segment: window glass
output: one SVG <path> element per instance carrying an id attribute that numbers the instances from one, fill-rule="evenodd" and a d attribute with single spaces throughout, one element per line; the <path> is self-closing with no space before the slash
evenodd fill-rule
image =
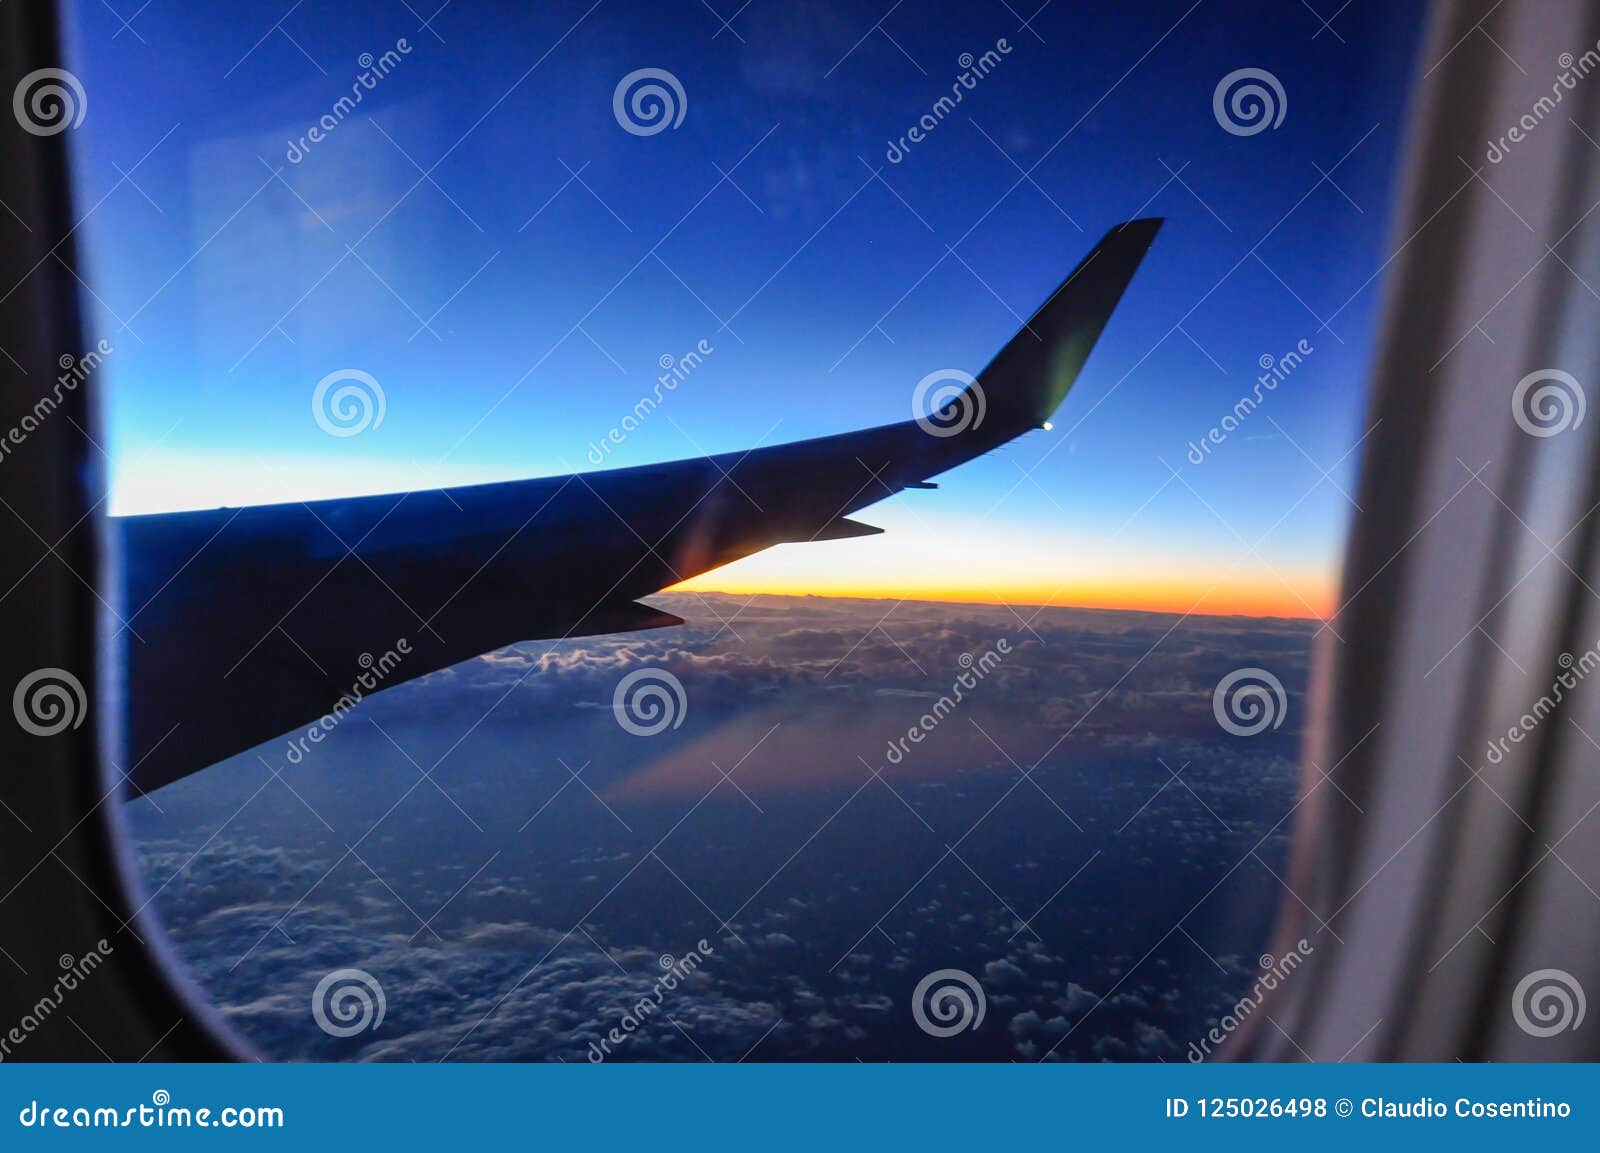
<path id="1" fill-rule="evenodd" d="M 859 515 L 884 534 L 776 547 L 650 598 L 682 626 L 577 639 L 533 638 L 368 695 L 309 742 L 299 729 L 127 805 L 148 903 L 190 974 L 242 1037 L 267 1057 L 335 1059 L 1195 1059 L 1206 1056 L 1298 958 L 1265 955 L 1286 872 L 1313 649 L 1326 645 L 1352 500 L 1419 6 L 1150 5 L 803 3 L 237 3 L 222 6 L 79 5 L 71 43 L 88 110 L 74 137 L 93 333 L 108 343 L 101 379 L 114 515 L 287 502 L 648 465 L 906 421 L 929 374 L 979 371 L 1110 226 L 1147 215 L 1167 222 L 1053 423 Z M 550 544 L 553 565 L 587 564 L 581 535 Z"/>

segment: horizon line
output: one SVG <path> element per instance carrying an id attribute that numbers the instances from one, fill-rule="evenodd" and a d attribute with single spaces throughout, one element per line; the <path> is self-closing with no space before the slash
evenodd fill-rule
<path id="1" fill-rule="evenodd" d="M 1322 624 L 1331 618 L 1312 611 L 1298 613 L 1290 612 L 1207 611 L 1199 607 L 1208 597 L 1203 596 L 1188 608 L 1156 607 L 1146 604 L 1115 604 L 1109 603 L 1079 604 L 1027 601 L 1005 601 L 992 596 L 932 595 L 909 593 L 901 595 L 895 593 L 794 591 L 785 589 L 686 587 L 703 578 L 696 577 L 649 594 L 640 600 L 663 595 L 686 596 L 706 594 L 756 597 L 763 596 L 806 599 L 854 600 L 949 605 L 976 605 L 996 608 L 1099 612 L 1124 612 L 1188 618 L 1300 621 Z"/>

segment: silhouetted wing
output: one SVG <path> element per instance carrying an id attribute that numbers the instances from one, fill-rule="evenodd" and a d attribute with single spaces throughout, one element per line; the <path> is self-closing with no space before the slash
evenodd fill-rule
<path id="1" fill-rule="evenodd" d="M 126 677 L 120 687 L 131 787 L 146 792 L 301 725 L 324 730 L 361 696 L 517 641 L 631 631 L 682 623 L 637 599 L 777 543 L 841 539 L 877 532 L 848 514 L 956 466 L 1045 423 L 1069 390 L 1160 226 L 1159 220 L 1136 220 L 1110 231 L 975 380 L 953 374 L 927 382 L 931 414 L 894 425 L 738 453 L 629 469 L 390 495 L 116 519 L 124 578 Z"/>

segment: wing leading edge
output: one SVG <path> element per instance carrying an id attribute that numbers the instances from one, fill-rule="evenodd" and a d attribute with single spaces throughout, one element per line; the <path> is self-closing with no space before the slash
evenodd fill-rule
<path id="1" fill-rule="evenodd" d="M 119 690 L 130 787 L 145 793 L 301 725 L 315 730 L 362 696 L 518 641 L 594 635 L 677 625 L 680 620 L 637 599 L 775 544 L 838 539 L 878 532 L 849 515 L 906 488 L 932 488 L 929 479 L 1044 424 L 1066 396 L 1161 225 L 1147 218 L 1118 225 L 1103 238 L 975 380 L 951 372 L 926 382 L 932 414 L 892 425 L 732 454 L 585 474 L 370 497 L 117 518 L 127 631 L 125 677 Z"/>

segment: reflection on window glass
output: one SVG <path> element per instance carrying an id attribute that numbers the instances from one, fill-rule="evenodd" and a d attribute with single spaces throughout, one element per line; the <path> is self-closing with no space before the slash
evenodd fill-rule
<path id="1" fill-rule="evenodd" d="M 1312 648 L 1339 642 L 1327 631 L 1364 428 L 1364 398 L 1417 17 L 1411 9 L 1358 0 L 1325 23 L 1306 8 L 1248 4 L 1049 5 L 1026 22 L 1007 5 L 622 3 L 285 5 L 245 0 L 219 7 L 79 8 L 72 46 L 90 104 L 77 154 L 95 327 L 111 346 L 102 371 L 114 513 L 123 516 L 391 492 L 650 465 L 907 421 L 936 374 L 979 371 L 1111 226 L 1150 215 L 1167 222 L 1052 423 L 864 513 L 883 534 L 778 545 L 650 598 L 677 627 L 517 643 L 422 677 L 386 685 L 384 652 L 357 703 L 127 805 L 148 899 L 189 973 L 241 1036 L 267 1057 L 349 1059 L 1199 1059 L 1296 960 L 1263 955 L 1286 875 Z"/>

